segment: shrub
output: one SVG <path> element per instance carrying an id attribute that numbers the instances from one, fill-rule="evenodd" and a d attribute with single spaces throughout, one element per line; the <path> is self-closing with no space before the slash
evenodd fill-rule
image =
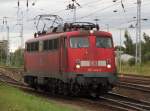
<path id="1" fill-rule="evenodd" d="M 146 62 L 150 61 L 150 52 L 147 52 L 147 53 L 143 55 L 143 61 Z"/>
<path id="2" fill-rule="evenodd" d="M 131 58 L 130 60 L 129 58 L 128 64 L 131 66 L 135 65 L 135 58 Z"/>

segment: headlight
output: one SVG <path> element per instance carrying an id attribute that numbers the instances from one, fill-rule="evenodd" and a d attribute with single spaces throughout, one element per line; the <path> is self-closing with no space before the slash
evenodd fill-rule
<path id="1" fill-rule="evenodd" d="M 111 65 L 109 64 L 107 64 L 107 68 L 111 68 Z"/>
<path id="2" fill-rule="evenodd" d="M 94 32 L 94 30 L 90 30 L 90 33 L 93 34 Z"/>
<path id="3" fill-rule="evenodd" d="M 78 64 L 76 64 L 76 68 L 79 69 L 81 66 Z"/>

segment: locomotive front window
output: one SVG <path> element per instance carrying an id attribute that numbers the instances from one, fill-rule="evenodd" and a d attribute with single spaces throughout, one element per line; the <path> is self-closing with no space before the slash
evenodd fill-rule
<path id="1" fill-rule="evenodd" d="M 70 47 L 73 48 L 85 48 L 89 47 L 89 39 L 86 37 L 71 37 L 70 40 Z"/>
<path id="2" fill-rule="evenodd" d="M 101 48 L 112 48 L 112 42 L 111 38 L 105 37 L 96 37 L 96 47 Z"/>

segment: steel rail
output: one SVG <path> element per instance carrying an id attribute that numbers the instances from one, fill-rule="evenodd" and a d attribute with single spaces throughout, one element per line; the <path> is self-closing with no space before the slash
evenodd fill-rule
<path id="1" fill-rule="evenodd" d="M 139 108 L 136 107 L 128 104 L 126 104 L 118 100 L 107 97 L 100 97 L 100 99 L 108 102 L 112 104 L 113 104 L 114 107 L 119 108 L 126 109 L 124 110 L 131 111 L 129 110 L 134 111 L 143 111 L 143 109 Z"/>
<path id="2" fill-rule="evenodd" d="M 17 87 L 18 88 L 30 90 L 35 90 L 32 88 L 27 86 L 29 85 L 25 84 L 24 84 L 13 79 L 7 76 L 0 74 L 0 82 L 2 83 L 6 83 L 11 86 Z"/>
<path id="3" fill-rule="evenodd" d="M 143 111 L 149 111 L 150 109 L 150 102 L 138 100 L 130 98 L 126 96 L 120 95 L 115 93 L 109 92 L 109 93 L 105 95 L 100 97 L 100 98 L 108 101 L 112 101 L 112 102 L 117 104 L 118 105 L 125 106 L 125 108 L 130 108 L 134 110 Z"/>
<path id="4" fill-rule="evenodd" d="M 150 80 L 150 76 L 145 76 L 133 74 L 119 74 L 119 77 L 122 78 L 122 77 L 127 78 L 134 78 L 142 80 L 144 79 L 145 80 Z"/>
<path id="5" fill-rule="evenodd" d="M 137 84 L 133 83 L 122 82 L 118 82 L 117 86 L 123 88 L 121 87 L 126 88 L 136 90 L 148 93 L 150 93 L 150 86 L 146 85 Z"/>

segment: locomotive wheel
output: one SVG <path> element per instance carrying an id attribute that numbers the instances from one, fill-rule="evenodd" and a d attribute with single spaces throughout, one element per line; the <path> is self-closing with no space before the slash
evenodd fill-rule
<path id="1" fill-rule="evenodd" d="M 91 84 L 88 88 L 88 92 L 90 93 L 88 93 L 90 97 L 94 98 L 95 99 L 99 98 L 100 94 L 100 89 L 98 84 Z"/>
<path id="2" fill-rule="evenodd" d="M 80 91 L 80 87 L 77 83 L 73 83 L 72 85 L 71 83 L 70 89 L 71 95 L 76 96 L 78 96 Z"/>
<path id="3" fill-rule="evenodd" d="M 56 91 L 55 80 L 51 79 L 50 79 L 48 84 L 49 90 L 49 92 L 53 95 L 57 94 L 56 93 Z"/>
<path id="4" fill-rule="evenodd" d="M 69 87 L 67 86 L 70 86 L 66 83 L 63 83 L 62 89 L 63 91 L 63 95 L 65 96 L 69 96 Z"/>
<path id="5" fill-rule="evenodd" d="M 34 88 L 36 91 L 38 89 L 37 78 L 33 78 L 33 82 L 30 84 L 32 88 Z"/>
<path id="6" fill-rule="evenodd" d="M 65 84 L 61 81 L 58 81 L 58 94 L 63 94 L 63 84 Z"/>
<path id="7" fill-rule="evenodd" d="M 89 96 L 93 99 L 98 99 L 100 95 L 99 96 L 98 92 L 93 91 L 92 93 L 92 90 L 89 94 Z"/>

